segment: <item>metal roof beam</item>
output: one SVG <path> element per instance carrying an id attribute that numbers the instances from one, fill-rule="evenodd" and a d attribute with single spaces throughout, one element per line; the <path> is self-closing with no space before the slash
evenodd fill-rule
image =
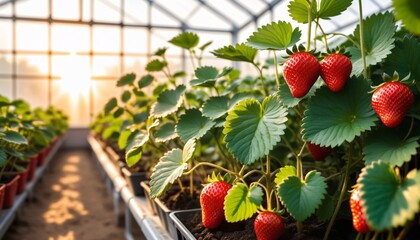
<path id="1" fill-rule="evenodd" d="M 219 11 L 214 8 L 206 3 L 204 0 L 196 0 L 199 2 L 205 7 L 212 12 L 225 21 L 229 23 L 232 27 L 232 31 L 236 31 L 238 28 L 234 22 L 224 14 L 223 14 Z"/>
<path id="2" fill-rule="evenodd" d="M 0 7 L 2 7 L 10 3 L 16 2 L 15 3 L 19 1 L 20 0 L 10 0 L 8 1 L 7 1 L 0 3 Z"/>
<path id="3" fill-rule="evenodd" d="M 242 4 L 240 3 L 236 0 L 232 0 L 232 4 L 233 4 L 239 8 L 241 10 L 245 12 L 249 15 L 252 16 L 252 19 L 256 19 L 258 17 L 246 7 Z"/>
<path id="4" fill-rule="evenodd" d="M 181 24 L 181 27 L 179 28 L 183 28 L 183 26 L 187 28 L 189 28 L 188 25 L 184 21 L 174 14 L 169 10 L 165 7 L 161 5 L 153 0 L 144 0 L 147 2 L 153 7 L 153 6 L 155 7 L 166 14 L 167 15 L 177 21 Z"/>
<path id="5" fill-rule="evenodd" d="M 253 22 L 255 22 L 263 15 L 269 11 L 273 9 L 272 8 L 283 1 L 284 0 L 275 0 L 267 4 L 268 6 L 267 8 L 263 10 L 259 13 L 257 14 L 257 18 L 253 19 L 252 19 L 248 21 L 238 28 L 238 32 L 239 31 L 243 29 Z"/>

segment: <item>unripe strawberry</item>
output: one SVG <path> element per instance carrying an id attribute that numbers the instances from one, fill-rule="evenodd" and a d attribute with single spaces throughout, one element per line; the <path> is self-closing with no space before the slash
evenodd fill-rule
<path id="1" fill-rule="evenodd" d="M 390 127 L 395 127 L 399 125 L 403 120 L 405 116 L 414 102 L 414 96 L 410 89 L 404 84 L 400 82 L 388 82 L 376 89 L 372 96 L 372 107 L 378 115 L 385 126 Z"/>
<path id="2" fill-rule="evenodd" d="M 321 65 L 321 76 L 326 84 L 332 92 L 338 92 L 342 90 L 350 76 L 352 69 L 352 64 L 350 59 L 346 56 L 338 53 L 334 53 L 329 55 L 322 60 Z"/>
<path id="3" fill-rule="evenodd" d="M 370 231 L 370 229 L 367 223 L 366 216 L 362 208 L 359 189 L 355 188 L 357 189 L 354 189 L 351 195 L 350 201 L 350 205 L 352 216 L 353 225 L 356 230 L 361 233 L 366 233 Z"/>
<path id="4" fill-rule="evenodd" d="M 285 80 L 289 87 L 291 92 L 294 97 L 299 98 L 304 97 L 309 91 L 320 75 L 321 69 L 320 65 L 317 59 L 311 54 L 307 52 L 296 52 L 287 59 L 283 67 L 283 73 Z"/>
<path id="5" fill-rule="evenodd" d="M 200 202 L 202 210 L 202 222 L 204 227 L 211 229 L 217 228 L 225 219 L 224 212 L 224 200 L 226 196 L 228 191 L 233 186 L 223 181 L 216 181 L 218 182 L 213 182 L 205 186 L 202 190 L 200 197 Z"/>
<path id="6" fill-rule="evenodd" d="M 282 236 L 285 231 L 285 226 L 283 220 L 279 214 L 274 212 L 270 212 L 266 211 L 267 212 L 263 212 L 259 213 L 254 222 L 254 228 L 257 238 L 257 240 L 273 240 L 278 239 Z"/>

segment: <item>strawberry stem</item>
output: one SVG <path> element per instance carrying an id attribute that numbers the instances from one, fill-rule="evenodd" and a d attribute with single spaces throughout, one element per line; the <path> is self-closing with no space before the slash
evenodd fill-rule
<path id="1" fill-rule="evenodd" d="M 343 177 L 343 183 L 338 201 L 336 206 L 332 217 L 330 220 L 328 227 L 324 236 L 323 240 L 327 240 L 329 236 L 331 230 L 335 220 L 337 216 L 343 200 L 345 194 L 347 190 L 348 179 L 349 177 L 349 173 L 351 162 L 350 164 L 352 157 L 352 148 L 353 148 L 352 144 L 350 144 L 349 149 L 349 157 L 347 160 L 345 172 L 345 174 Z"/>
<path id="2" fill-rule="evenodd" d="M 276 82 L 279 89 L 280 89 L 280 82 L 279 77 L 278 66 L 278 62 L 276 52 L 277 51 L 273 50 L 274 56 L 274 60 L 275 72 Z"/>
<path id="3" fill-rule="evenodd" d="M 328 53 L 329 48 L 327 38 L 327 34 L 326 36 L 325 32 L 320 24 L 319 19 L 320 18 L 317 18 L 316 23 L 320 30 L 323 36 L 323 37 L 325 43 L 325 47 Z"/>
<path id="4" fill-rule="evenodd" d="M 187 175 L 191 174 L 194 170 L 201 166 L 207 166 L 211 167 L 216 168 L 222 171 L 237 177 L 239 177 L 239 175 L 235 172 L 229 170 L 225 168 L 215 164 L 207 162 L 201 162 L 197 164 L 192 168 L 188 171 L 183 173 L 183 175 Z"/>
<path id="5" fill-rule="evenodd" d="M 265 94 L 267 97 L 269 94 L 267 88 L 265 86 L 264 82 L 264 78 L 263 74 L 262 69 L 260 69 L 256 63 L 252 63 L 257 69 L 259 73 L 261 81 L 262 86 Z"/>
<path id="6" fill-rule="evenodd" d="M 271 203 L 271 168 L 270 157 L 268 154 L 266 157 L 266 171 L 265 175 L 267 188 L 267 208 L 270 212 L 272 210 Z"/>
<path id="7" fill-rule="evenodd" d="M 361 52 L 363 63 L 363 67 L 364 67 L 363 71 L 363 75 L 366 80 L 367 78 L 367 71 L 366 54 L 364 44 L 364 36 L 363 19 L 362 4 L 362 0 L 360 0 L 358 1 L 359 5 L 359 13 L 360 29 L 359 27 L 360 33 L 360 44 Z"/>
<path id="8" fill-rule="evenodd" d="M 308 31 L 307 46 L 306 50 L 309 51 L 311 42 L 311 38 L 312 22 L 312 10 L 314 2 L 314 0 L 311 0 L 309 5 L 308 14 Z"/>

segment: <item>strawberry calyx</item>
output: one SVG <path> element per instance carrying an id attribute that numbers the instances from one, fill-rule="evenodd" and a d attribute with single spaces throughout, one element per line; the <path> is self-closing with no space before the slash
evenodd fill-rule
<path id="1" fill-rule="evenodd" d="M 314 56 L 315 56 L 318 60 L 320 56 L 320 52 L 317 52 L 314 50 L 307 51 L 303 44 L 295 45 L 297 44 L 293 45 L 292 49 L 286 48 L 286 51 L 287 55 L 282 57 L 287 59 L 290 55 L 291 56 L 296 53 L 301 52 L 306 52 Z"/>
<path id="2" fill-rule="evenodd" d="M 229 174 L 221 175 L 220 172 L 216 174 L 215 172 L 211 172 L 213 173 L 210 175 L 208 175 L 207 180 L 208 183 L 204 184 L 202 184 L 203 187 L 212 183 L 216 182 L 223 181 L 227 183 L 232 185 L 232 181 L 233 183 L 231 176 Z"/>
<path id="3" fill-rule="evenodd" d="M 350 52 L 346 51 L 346 49 L 344 48 L 342 48 L 338 46 L 338 47 L 331 49 L 327 49 L 327 52 L 320 53 L 320 57 L 324 58 L 329 55 L 332 54 L 339 54 L 347 57 L 350 58 L 351 56 Z"/>
<path id="4" fill-rule="evenodd" d="M 372 93 L 374 92 L 385 84 L 391 82 L 399 82 L 403 83 L 407 85 L 411 84 L 409 81 L 411 73 L 410 72 L 407 76 L 400 80 L 400 77 L 398 72 L 396 71 L 395 70 L 392 77 L 386 73 L 383 73 L 382 76 L 383 83 L 382 83 L 378 85 L 373 85 L 371 86 L 372 90 L 367 93 L 373 94 Z"/>

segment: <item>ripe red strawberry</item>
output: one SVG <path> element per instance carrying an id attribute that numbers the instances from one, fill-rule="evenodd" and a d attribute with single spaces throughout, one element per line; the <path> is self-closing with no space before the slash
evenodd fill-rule
<path id="1" fill-rule="evenodd" d="M 333 150 L 333 148 L 329 147 L 322 147 L 318 145 L 308 142 L 307 141 L 307 146 L 312 156 L 315 161 L 319 161 L 325 159 Z"/>
<path id="2" fill-rule="evenodd" d="M 260 213 L 259 213 L 254 222 L 254 229 L 258 240 L 272 240 L 279 239 L 283 234 L 285 230 L 285 228 L 283 220 L 280 215 L 274 212 L 262 212 Z"/>
<path id="3" fill-rule="evenodd" d="M 223 181 L 216 181 L 218 182 L 213 182 L 205 186 L 202 190 L 200 197 L 200 202 L 202 210 L 202 222 L 204 227 L 211 229 L 217 228 L 225 219 L 224 212 L 224 200 L 226 195 L 228 191 L 233 186 Z"/>
<path id="4" fill-rule="evenodd" d="M 317 59 L 311 54 L 307 52 L 296 52 L 287 59 L 284 65 L 283 69 L 283 73 L 285 80 L 289 87 L 291 92 L 294 97 L 299 98 L 304 97 L 309 91 L 320 75 L 321 69 L 320 65 Z"/>
<path id="5" fill-rule="evenodd" d="M 407 113 L 414 102 L 414 98 L 413 94 L 409 88 L 404 84 L 400 82 L 388 82 L 377 89 L 373 92 L 372 100 L 372 106 L 374 110 L 378 115 L 385 126 L 390 127 L 395 127 L 399 125 L 402 121 Z"/>
<path id="6" fill-rule="evenodd" d="M 356 230 L 361 233 L 366 233 L 370 231 L 370 229 L 368 225 L 366 220 L 366 216 L 362 208 L 359 189 L 355 188 L 353 191 L 350 198 L 350 206 L 352 215 L 353 225 Z"/>
<path id="7" fill-rule="evenodd" d="M 321 63 L 321 76 L 326 84 L 332 92 L 337 92 L 341 91 L 344 87 L 351 73 L 352 69 L 352 64 L 350 59 L 346 56 L 338 53 L 334 53 L 329 55 L 325 57 Z"/>

